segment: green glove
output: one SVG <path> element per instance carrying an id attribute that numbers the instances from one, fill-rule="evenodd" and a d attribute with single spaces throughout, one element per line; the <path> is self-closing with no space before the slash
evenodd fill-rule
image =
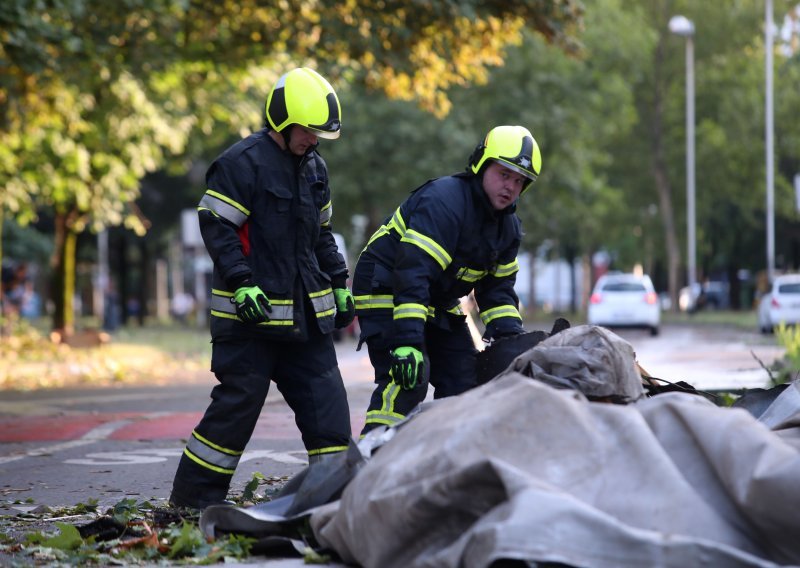
<path id="1" fill-rule="evenodd" d="M 424 369 L 424 358 L 421 351 L 413 347 L 398 347 L 391 352 L 392 359 L 389 374 L 392 378 L 394 382 L 401 386 L 404 390 L 413 390 L 418 384 L 422 382 Z"/>
<path id="2" fill-rule="evenodd" d="M 335 328 L 339 329 L 347 327 L 353 320 L 355 316 L 354 299 L 350 290 L 346 288 L 334 288 L 333 292 L 335 299 L 337 310 L 334 321 Z"/>
<path id="3" fill-rule="evenodd" d="M 246 323 L 259 323 L 269 321 L 268 313 L 272 311 L 270 303 L 267 297 L 261 289 L 257 286 L 245 286 L 237 289 L 230 301 L 236 304 L 236 309 L 238 317 Z"/>

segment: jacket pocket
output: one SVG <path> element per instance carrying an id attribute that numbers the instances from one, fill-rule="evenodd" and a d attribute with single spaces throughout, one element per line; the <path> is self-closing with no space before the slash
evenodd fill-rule
<path id="1" fill-rule="evenodd" d="M 277 184 L 271 184 L 266 187 L 267 194 L 269 194 L 268 207 L 281 214 L 285 214 L 290 211 L 293 196 L 290 188 L 286 186 Z"/>

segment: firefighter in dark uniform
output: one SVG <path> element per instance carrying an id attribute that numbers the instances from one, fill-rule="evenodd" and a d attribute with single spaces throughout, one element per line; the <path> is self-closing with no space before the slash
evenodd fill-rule
<path id="1" fill-rule="evenodd" d="M 499 126 L 491 130 L 474 151 L 465 172 L 428 181 L 412 193 L 372 236 L 357 261 L 352 288 L 361 330 L 360 344 L 366 341 L 377 384 L 371 398 L 362 435 L 380 425 L 395 425 L 426 397 L 429 382 L 434 388 L 435 399 L 459 394 L 477 385 L 475 362 L 477 353 L 459 299 L 473 292 L 485 327 L 484 340 L 488 341 L 524 332 L 514 287 L 522 226 L 515 212 L 518 198 L 540 174 L 541 156 L 537 142 L 526 128 L 519 126 Z"/>
<path id="2" fill-rule="evenodd" d="M 266 98 L 266 127 L 233 145 L 217 158 L 206 173 L 207 189 L 197 208 L 203 240 L 214 263 L 210 312 L 213 349 L 211 366 L 219 383 L 211 391 L 211 403 L 189 439 L 176 472 L 170 502 L 175 506 L 201 509 L 225 500 L 234 471 L 252 434 L 273 380 L 292 410 L 311 464 L 346 449 L 351 436 L 349 409 L 331 334 L 335 327 L 346 327 L 355 317 L 351 292 L 346 288 L 347 267 L 331 232 L 331 195 L 326 164 L 316 150 L 318 138 L 336 139 L 340 133 L 340 102 L 327 80 L 309 68 L 297 68 L 282 76 Z"/>

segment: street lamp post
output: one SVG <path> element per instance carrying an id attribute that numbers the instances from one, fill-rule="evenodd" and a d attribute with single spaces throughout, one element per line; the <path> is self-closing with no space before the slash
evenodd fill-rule
<path id="1" fill-rule="evenodd" d="M 775 239 L 774 216 L 774 124 L 773 101 L 773 20 L 772 0 L 766 0 L 765 5 L 765 96 L 766 179 L 767 237 L 767 271 L 769 282 L 773 282 L 775 270 Z"/>
<path id="2" fill-rule="evenodd" d="M 696 282 L 696 242 L 695 193 L 695 151 L 694 70 L 693 39 L 695 30 L 693 22 L 682 15 L 672 16 L 669 22 L 669 29 L 672 33 L 685 37 L 686 41 L 686 173 L 687 199 L 687 261 L 688 283 L 691 290 Z"/>

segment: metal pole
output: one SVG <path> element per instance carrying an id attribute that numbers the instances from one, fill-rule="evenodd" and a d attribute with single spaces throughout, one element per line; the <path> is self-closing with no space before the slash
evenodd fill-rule
<path id="1" fill-rule="evenodd" d="M 697 280 L 696 267 L 696 242 L 695 183 L 695 113 L 693 37 L 689 34 L 686 38 L 686 135 L 687 153 L 686 157 L 687 195 L 687 220 L 688 274 L 689 286 L 693 287 Z"/>
<path id="2" fill-rule="evenodd" d="M 775 271 L 775 232 L 774 209 L 774 127 L 773 104 L 773 19 L 772 0 L 766 0 L 765 17 L 765 45 L 766 89 L 765 131 L 766 141 L 766 184 L 767 234 L 767 273 L 769 282 L 773 282 Z"/>

